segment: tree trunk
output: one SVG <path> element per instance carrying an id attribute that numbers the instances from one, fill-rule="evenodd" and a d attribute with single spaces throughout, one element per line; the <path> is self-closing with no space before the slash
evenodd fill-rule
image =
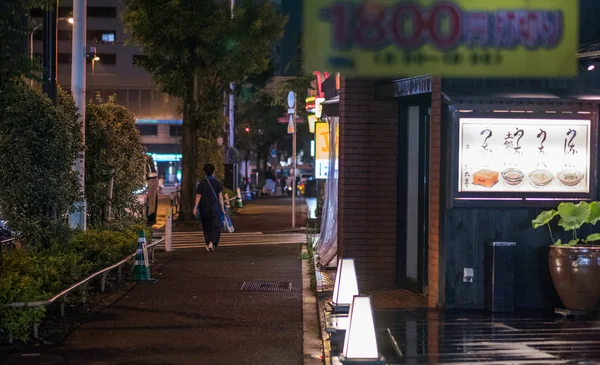
<path id="1" fill-rule="evenodd" d="M 198 74 L 196 70 L 193 79 L 194 85 L 193 89 L 194 91 L 192 97 L 187 96 L 184 102 L 182 147 L 182 173 L 181 196 L 181 206 L 179 216 L 179 221 L 192 221 L 194 218 L 195 193 L 197 181 L 197 159 L 198 151 L 197 124 L 195 111 L 198 100 Z"/>

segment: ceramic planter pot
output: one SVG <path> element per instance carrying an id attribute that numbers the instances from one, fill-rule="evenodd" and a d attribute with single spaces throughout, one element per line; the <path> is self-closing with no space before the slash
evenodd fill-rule
<path id="1" fill-rule="evenodd" d="M 600 246 L 590 246 L 581 245 L 573 247 L 557 246 L 550 246 L 549 261 L 549 265 L 552 279 L 555 287 L 563 304 L 567 309 L 584 310 L 593 308 L 600 303 Z"/>

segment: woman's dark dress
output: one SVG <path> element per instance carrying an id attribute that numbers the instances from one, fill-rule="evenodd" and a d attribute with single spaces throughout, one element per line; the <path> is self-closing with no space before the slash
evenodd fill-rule
<path id="1" fill-rule="evenodd" d="M 197 192 L 201 197 L 198 208 L 199 212 L 206 244 L 212 242 L 214 246 L 218 246 L 223 222 L 222 221 L 222 211 L 220 203 L 217 197 L 223 190 L 221 183 L 212 176 L 198 183 Z"/>

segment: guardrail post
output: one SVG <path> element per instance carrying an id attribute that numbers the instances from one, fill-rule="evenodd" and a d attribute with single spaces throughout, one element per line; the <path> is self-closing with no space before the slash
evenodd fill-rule
<path id="1" fill-rule="evenodd" d="M 60 304 L 61 317 L 65 317 L 65 300 L 62 300 Z"/>
<path id="2" fill-rule="evenodd" d="M 122 264 L 118 266 L 118 281 L 121 282 L 122 280 L 122 272 L 123 264 Z"/>
<path id="3" fill-rule="evenodd" d="M 38 323 L 34 323 L 33 326 L 33 337 L 36 339 L 40 338 L 39 337 L 39 333 L 38 328 L 39 330 L 39 325 Z"/>
<path id="4" fill-rule="evenodd" d="M 165 238 L 165 251 L 167 252 L 171 252 L 172 250 L 172 225 L 173 209 L 174 208 L 171 207 L 167 208 L 166 217 Z"/>
<path id="5" fill-rule="evenodd" d="M 86 282 L 81 286 L 80 291 L 82 298 L 82 303 L 86 304 L 85 303 L 87 302 L 86 298 L 86 294 L 87 288 L 88 283 Z"/>
<path id="6" fill-rule="evenodd" d="M 100 289 L 101 293 L 103 293 L 105 292 L 106 280 L 107 277 L 110 271 L 111 270 L 104 272 L 101 277 Z"/>

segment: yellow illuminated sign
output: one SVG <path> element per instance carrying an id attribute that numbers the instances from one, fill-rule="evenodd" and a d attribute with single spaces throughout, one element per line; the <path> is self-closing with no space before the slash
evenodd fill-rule
<path id="1" fill-rule="evenodd" d="M 320 123 L 315 123 L 315 131 L 316 149 L 315 158 L 319 160 L 329 160 L 329 146 L 330 142 L 329 133 L 329 127 L 328 123 L 322 122 L 318 122 Z"/>
<path id="2" fill-rule="evenodd" d="M 449 77 L 574 77 L 578 70 L 576 54 L 578 42 L 579 0 L 428 0 L 358 0 L 352 1 L 318 0 L 305 0 L 304 5 L 304 48 L 312 51 L 303 53 L 305 68 L 309 70 L 329 69 L 350 76 L 391 77 L 430 74 Z"/>
<path id="3" fill-rule="evenodd" d="M 309 129 L 310 133 L 315 133 L 315 125 L 318 119 L 316 115 L 308 115 L 308 117 Z"/>

